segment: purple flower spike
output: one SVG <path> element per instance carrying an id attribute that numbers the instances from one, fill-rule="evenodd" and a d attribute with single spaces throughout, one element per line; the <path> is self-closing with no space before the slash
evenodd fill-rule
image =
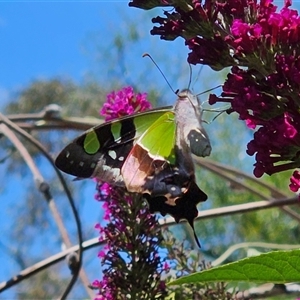
<path id="1" fill-rule="evenodd" d="M 174 8 L 165 11 L 164 15 L 153 18 L 152 22 L 156 24 L 150 32 L 154 35 L 159 35 L 161 39 L 170 40 L 182 38 L 190 50 L 187 61 L 192 64 L 202 64 L 210 66 L 214 70 L 220 70 L 231 65 L 231 70 L 223 87 L 221 96 L 211 95 L 208 103 L 226 102 L 231 105 L 230 111 L 238 113 L 240 118 L 249 128 L 258 130 L 248 145 L 248 155 L 256 155 L 254 175 L 259 177 L 265 174 L 271 174 L 285 170 L 300 167 L 300 52 L 300 18 L 297 11 L 290 8 L 292 0 L 285 0 L 281 11 L 274 5 L 272 0 L 255 1 L 251 0 L 204 1 L 195 0 L 188 1 L 138 0 L 132 0 L 129 5 L 147 9 L 164 5 Z"/>
<path id="2" fill-rule="evenodd" d="M 291 182 L 289 186 L 291 191 L 296 192 L 300 189 L 300 172 L 296 170 L 293 174 L 291 178 L 290 177 L 290 182 Z"/>
<path id="3" fill-rule="evenodd" d="M 161 274 L 166 271 L 168 265 L 164 265 L 158 251 L 162 240 L 162 236 L 157 223 L 155 216 L 151 215 L 147 205 L 141 195 L 133 195 L 128 193 L 125 188 L 112 186 L 102 181 L 96 180 L 97 185 L 96 188 L 97 192 L 95 199 L 103 202 L 105 227 L 98 224 L 94 227 L 99 231 L 101 241 L 106 240 L 107 244 L 98 254 L 103 268 L 103 277 L 101 281 L 94 281 L 92 286 L 98 290 L 97 300 L 127 299 L 131 298 L 138 299 L 164 299 L 166 294 L 166 284 L 161 278 Z M 151 104 L 147 101 L 145 93 L 141 93 L 135 94 L 132 87 L 126 87 L 119 91 L 110 93 L 107 97 L 107 101 L 103 106 L 100 114 L 104 115 L 106 120 L 110 120 L 143 111 L 151 108 Z"/>

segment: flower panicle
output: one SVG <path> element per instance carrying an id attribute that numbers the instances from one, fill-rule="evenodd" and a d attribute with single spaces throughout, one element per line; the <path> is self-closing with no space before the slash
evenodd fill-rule
<path id="1" fill-rule="evenodd" d="M 159 279 L 165 271 L 166 267 L 159 254 L 159 246 L 162 242 L 162 238 L 155 216 L 151 215 L 145 202 L 142 201 L 142 196 L 138 195 L 121 195 L 125 192 L 120 188 L 113 188 L 111 192 L 109 200 L 103 200 L 109 202 L 109 213 L 110 219 L 105 227 L 97 226 L 100 233 L 105 235 L 107 244 L 97 255 L 101 259 L 101 263 L 104 267 L 102 280 L 98 284 L 98 295 L 96 299 L 105 299 L 105 297 L 112 297 L 106 299 L 127 299 L 129 295 L 133 295 L 138 296 L 138 299 L 163 299 L 163 295 L 166 295 L 166 286 L 164 280 Z"/>
<path id="2" fill-rule="evenodd" d="M 219 102 L 228 102 L 231 106 L 231 111 L 238 113 L 240 119 L 244 121 L 249 128 L 257 130 L 248 145 L 247 153 L 255 156 L 254 175 L 258 177 L 300 167 L 300 47 L 300 18 L 297 11 L 291 8 L 292 1 L 288 0 L 284 1 L 281 9 L 274 5 L 273 0 L 254 1 L 250 0 L 206 1 L 192 0 L 188 2 L 179 0 L 164 1 L 165 5 L 174 7 L 172 12 L 165 12 L 163 17 L 157 17 L 152 20 L 157 25 L 150 32 L 154 35 L 159 35 L 162 39 L 173 40 L 179 37 L 183 38 L 190 51 L 188 55 L 188 62 L 192 64 L 205 64 L 216 70 L 220 70 L 226 67 L 231 67 L 221 95 L 211 95 L 209 101 L 211 105 Z M 139 0 L 132 0 L 129 5 L 143 8 L 144 4 L 151 2 L 152 6 L 158 6 L 163 2 L 158 0 L 145 1 Z M 291 188 L 295 191 L 298 182 L 296 172 L 291 179 Z"/>
<path id="3" fill-rule="evenodd" d="M 96 178 L 96 192 L 95 199 L 103 203 L 104 217 L 105 225 L 98 224 L 94 227 L 99 231 L 100 236 L 99 240 L 106 240 L 107 244 L 98 254 L 100 260 L 103 267 L 103 279 L 93 281 L 92 287 L 98 291 L 97 300 L 126 299 L 132 298 L 137 299 L 163 299 L 166 294 L 166 286 L 164 280 L 160 279 L 166 268 L 159 254 L 159 247 L 162 240 L 162 236 L 157 224 L 155 216 L 151 215 L 148 208 L 141 195 L 134 195 L 130 194 L 122 187 L 114 187 L 109 184 Z M 132 87 L 127 87 L 107 95 L 107 101 L 103 106 L 101 114 L 105 116 L 106 120 L 110 120 L 149 109 L 152 105 L 148 101 L 145 93 L 141 93 L 135 94 Z"/>

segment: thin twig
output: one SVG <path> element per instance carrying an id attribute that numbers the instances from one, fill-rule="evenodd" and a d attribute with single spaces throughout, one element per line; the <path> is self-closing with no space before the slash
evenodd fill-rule
<path id="1" fill-rule="evenodd" d="M 245 213 L 260 210 L 283 206 L 288 205 L 299 205 L 299 201 L 298 197 L 291 197 L 293 198 L 288 198 L 266 201 L 268 200 L 246 203 L 247 204 L 242 204 L 225 207 L 206 210 L 204 211 L 200 211 L 196 220 L 199 220 L 224 216 L 235 214 Z M 168 218 L 159 219 L 159 224 L 163 226 L 168 226 L 176 224 L 175 220 L 171 217 L 166 217 Z M 185 220 L 181 222 L 186 222 Z"/>
<path id="2" fill-rule="evenodd" d="M 273 198 L 278 199 L 288 197 L 288 195 L 282 192 L 273 186 L 262 181 L 234 168 L 226 166 L 222 164 L 211 161 L 213 160 L 195 158 L 196 162 L 199 166 L 203 167 L 213 172 L 219 176 L 229 181 L 235 185 L 246 190 L 259 197 L 263 199 L 267 197 L 262 193 L 260 188 L 255 188 L 255 186 L 267 189 L 270 193 L 272 197 L 270 198 L 273 199 Z M 300 215 L 296 212 L 288 207 L 284 206 L 279 208 L 300 223 Z M 238 178 L 243 178 L 255 183 L 255 185 L 251 184 L 247 184 L 237 179 Z"/>
<path id="3" fill-rule="evenodd" d="M 79 250 L 79 245 L 75 245 L 65 250 L 47 258 L 23 270 L 17 275 L 8 280 L 8 281 L 0 283 L 0 293 L 15 285 L 24 280 L 41 271 L 58 262 L 64 260 L 69 254 L 80 251 Z M 94 238 L 89 240 L 82 243 L 82 250 L 86 250 L 96 246 L 100 245 L 99 238 Z"/>
<path id="4" fill-rule="evenodd" d="M 266 209 L 277 207 L 284 205 L 292 205 L 298 203 L 299 199 L 295 197 L 293 198 L 288 198 L 279 200 L 269 201 L 262 201 L 225 207 L 216 209 L 211 209 L 204 211 L 199 212 L 197 220 L 204 219 L 220 217 L 233 214 L 244 213 L 252 211 L 256 211 Z M 69 254 L 78 250 L 78 245 L 77 245 L 63 251 L 40 262 L 22 271 L 11 279 L 6 282 L 2 282 L 0 285 L 0 292 L 18 283 L 28 277 L 62 260 Z M 100 242 L 98 237 L 93 239 L 89 240 L 82 243 L 82 249 L 86 250 L 99 245 L 105 244 L 106 240 L 105 238 Z M 167 218 L 162 218 L 158 220 L 159 224 L 163 227 L 172 225 L 177 224 L 171 216 Z"/>
<path id="5" fill-rule="evenodd" d="M 25 153 L 25 162 L 27 162 L 32 172 L 33 172 L 35 181 L 38 185 L 39 190 L 43 193 L 48 203 L 57 225 L 62 235 L 63 240 L 67 247 L 71 247 L 72 245 L 64 226 L 61 218 L 51 195 L 49 185 L 46 183 L 33 162 L 27 150 L 23 145 L 11 131 L 10 133 L 7 129 L 3 131 L 10 136 L 12 142 L 18 144 L 14 144 L 19 151 L 21 150 L 21 155 Z M 78 237 L 79 245 L 83 244 L 82 243 L 82 236 L 80 220 L 73 199 L 61 173 L 56 169 L 53 160 L 44 147 L 29 134 L 25 131 L 12 122 L 6 117 L 0 113 L 0 118 L 4 124 L 0 124 L 2 127 L 2 129 L 6 129 L 2 126 L 7 126 L 11 128 L 20 134 L 37 147 L 48 160 L 55 170 L 59 178 L 62 183 L 69 201 L 75 220 L 77 227 L 78 233 Z M 86 274 L 82 271 L 80 271 L 81 267 L 82 261 L 82 253 L 81 248 L 78 255 L 78 271 L 71 274 L 73 275 L 65 291 L 61 297 L 61 299 L 65 299 L 69 292 L 71 291 L 72 287 L 76 281 L 79 273 L 80 272 L 80 276 L 89 295 L 93 298 L 93 293 L 89 290 L 87 286 L 88 282 L 88 278 Z"/>

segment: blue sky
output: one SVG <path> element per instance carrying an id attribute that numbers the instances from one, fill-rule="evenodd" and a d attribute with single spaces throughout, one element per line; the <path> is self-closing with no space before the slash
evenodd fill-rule
<path id="1" fill-rule="evenodd" d="M 108 80 L 107 64 L 115 59 L 113 50 L 110 54 L 109 48 L 113 46 L 113 39 L 116 34 L 127 34 L 129 23 L 133 22 L 141 37 L 141 42 L 132 45 L 135 47 L 125 49 L 128 73 L 124 75 L 130 77 L 136 84 L 140 79 L 140 74 L 136 74 L 136 70 L 149 68 L 147 75 L 152 76 L 151 79 L 144 79 L 155 86 L 159 85 L 168 91 L 171 103 L 174 99 L 174 96 L 150 60 L 141 57 L 146 52 L 152 54 L 157 62 L 162 66 L 168 56 L 168 61 L 174 68 L 164 70 L 165 74 L 170 81 L 175 90 L 185 88 L 188 82 L 189 71 L 186 59 L 188 50 L 184 45 L 184 41 L 179 39 L 172 43 L 159 40 L 159 36 L 151 36 L 149 32 L 153 26 L 151 22 L 151 16 L 162 14 L 160 9 L 156 12 L 142 10 L 128 7 L 128 1 L 15 1 L 0 1 L 0 106 L 12 94 L 29 85 L 35 79 L 49 79 L 54 77 L 69 78 L 78 83 L 82 82 L 88 77 L 101 78 L 104 82 Z M 179 73 L 180 68 L 179 61 L 186 70 L 186 74 Z M 104 53 L 99 52 L 103 48 L 108 51 Z M 181 77 L 183 82 L 177 82 Z M 203 91 L 202 87 L 197 91 Z"/>
<path id="2" fill-rule="evenodd" d="M 12 1 L 0 1 L 0 104 L 6 98 L 8 93 L 25 86 L 34 79 L 49 78 L 55 76 L 63 76 L 71 78 L 78 82 L 82 81 L 87 74 L 95 67 L 93 38 L 99 43 L 109 43 L 113 32 L 121 32 L 124 27 L 124 14 L 129 20 L 139 19 L 143 21 L 140 27 L 150 42 L 146 47 L 141 46 L 135 53 L 133 48 L 132 56 L 140 64 L 150 64 L 141 59 L 142 51 L 153 53 L 157 43 L 174 50 L 174 45 L 184 48 L 182 40 L 175 43 L 166 43 L 159 41 L 159 37 L 150 36 L 149 31 L 152 27 L 149 16 L 143 20 L 142 16 L 147 12 L 128 7 L 128 1 L 122 0 L 114 1 Z M 284 1 L 273 1 L 280 7 Z M 155 68 L 151 65 L 152 73 L 156 72 Z M 294 7 L 298 6 L 298 1 L 294 1 Z M 103 63 L 106 58 L 102 58 Z"/>
<path id="3" fill-rule="evenodd" d="M 22 85 L 30 80 L 41 77 L 47 77 L 56 74 L 67 74 L 79 80 L 85 70 L 86 60 L 80 48 L 80 45 L 85 36 L 89 31 L 99 27 L 100 15 L 101 8 L 99 3 L 88 2 L 83 5 L 82 3 L 73 3 L 43 2 L 39 3 L 31 2 L 23 2 L 21 3 L 12 1 L 1 3 L 0 22 L 0 36 L 1 40 L 0 51 L 0 64 L 1 68 L 0 79 L 1 86 L 7 89 Z M 109 6 L 112 4 L 104 4 Z M 88 14 L 89 18 L 85 18 Z"/>
<path id="4" fill-rule="evenodd" d="M 128 7 L 127 1 L 37 1 L 10 1 L 4 2 L 0 1 L 0 84 L 0 93 L 3 99 L 7 93 L 26 85 L 34 79 L 49 78 L 55 76 L 69 77 L 76 81 L 80 82 L 93 65 L 88 47 L 92 43 L 93 37 L 97 36 L 97 40 L 107 43 L 113 32 L 121 26 L 120 17 L 121 12 L 132 17 L 136 10 Z M 148 19 L 149 25 L 150 29 L 150 20 Z"/>

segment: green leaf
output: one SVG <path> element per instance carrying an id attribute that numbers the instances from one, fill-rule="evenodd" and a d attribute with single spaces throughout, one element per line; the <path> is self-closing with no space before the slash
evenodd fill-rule
<path id="1" fill-rule="evenodd" d="M 169 283 L 169 285 L 175 285 L 187 283 L 222 282 L 228 282 L 233 281 L 238 282 L 242 281 L 255 282 L 266 282 L 279 283 L 300 282 L 300 249 L 295 250 L 283 251 L 276 251 L 262 254 L 258 256 L 248 258 L 232 263 L 227 264 L 222 266 L 206 270 L 183 277 Z"/>

